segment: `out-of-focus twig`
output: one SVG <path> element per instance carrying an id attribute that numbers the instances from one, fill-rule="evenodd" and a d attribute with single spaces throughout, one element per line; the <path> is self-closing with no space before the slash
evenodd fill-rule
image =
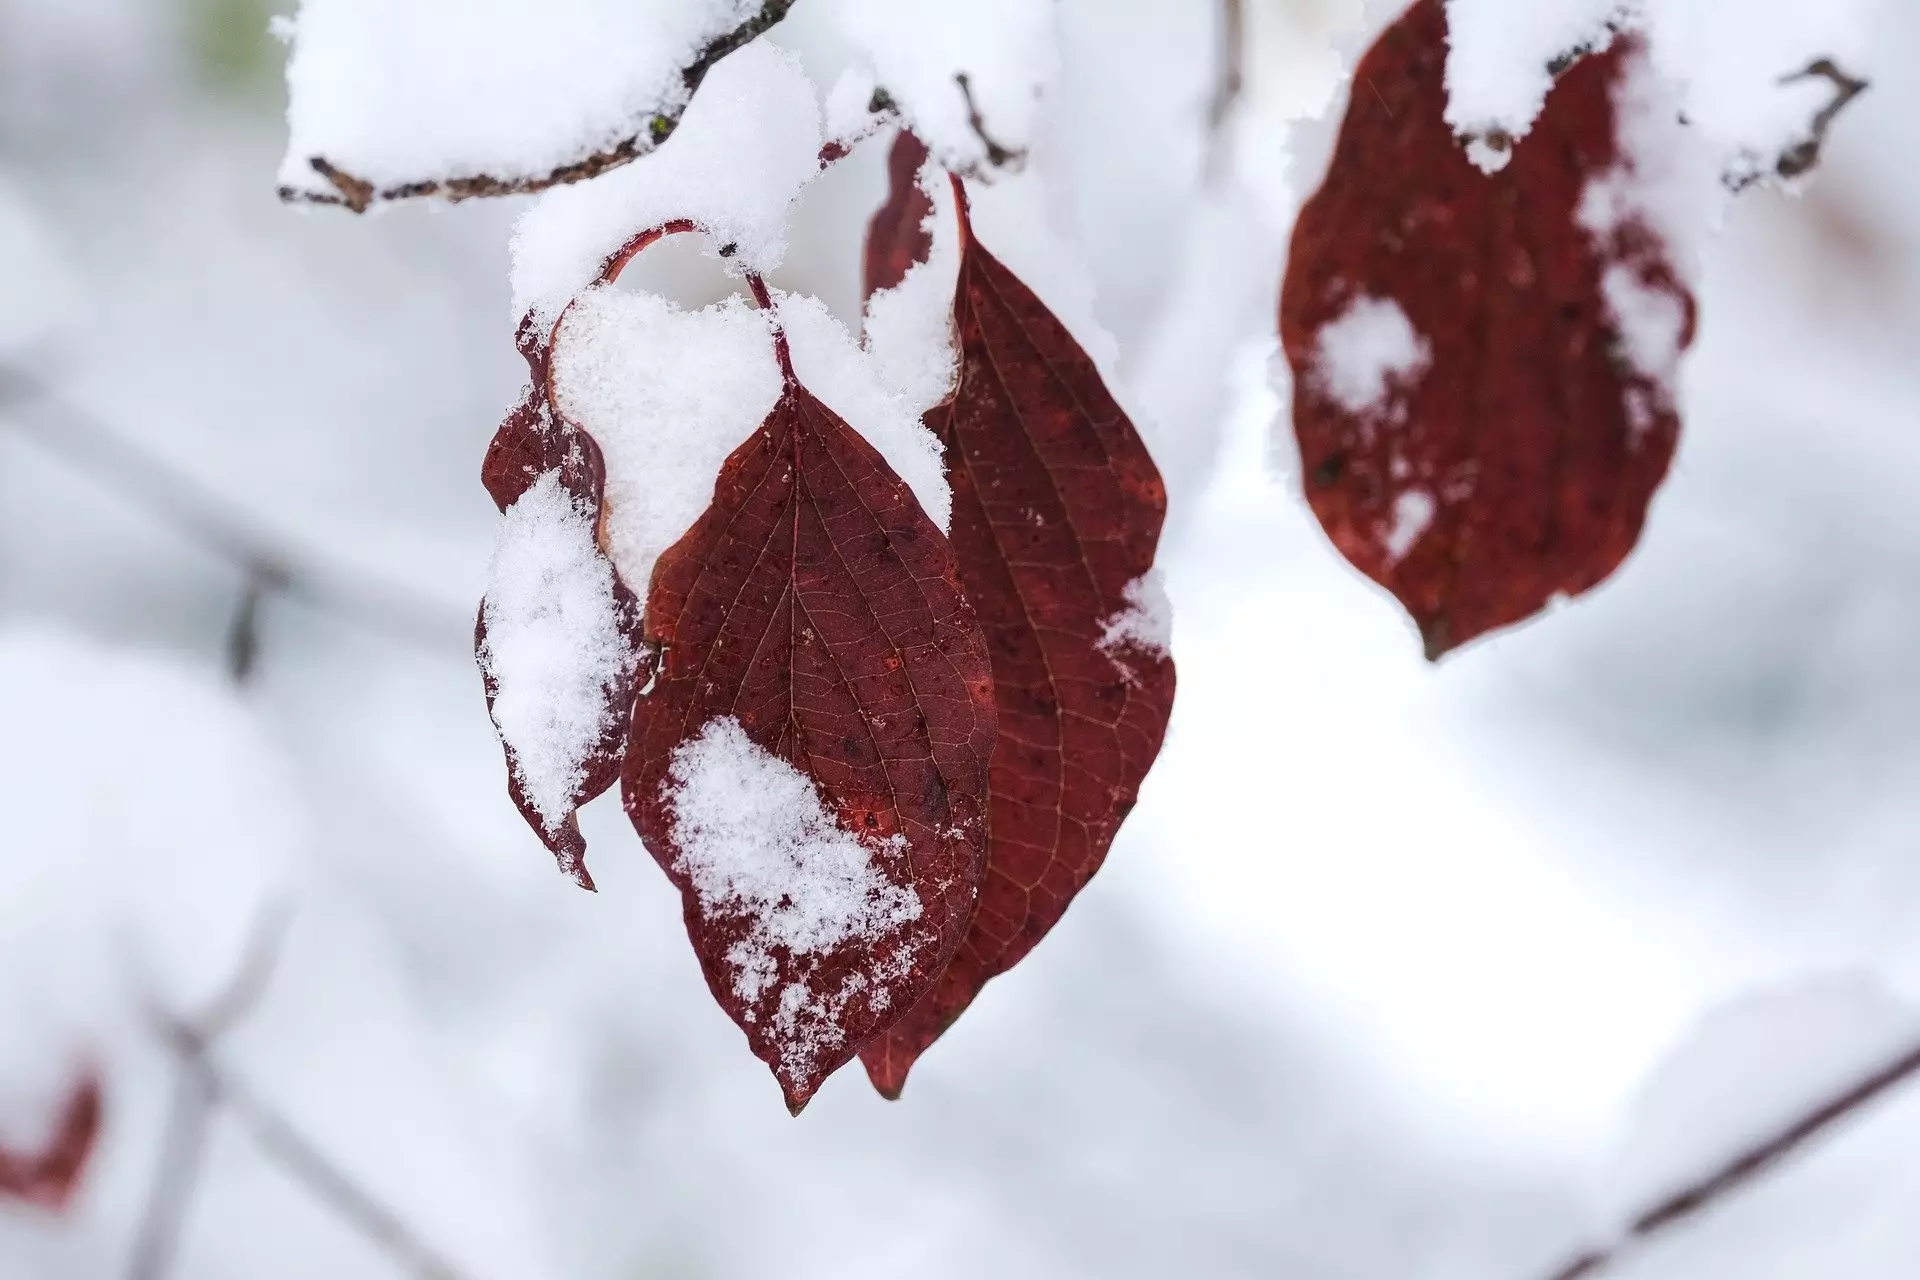
<path id="1" fill-rule="evenodd" d="M 1870 87 L 1869 82 L 1849 75 L 1830 58 L 1819 58 L 1798 72 L 1782 78 L 1780 84 L 1785 85 L 1813 79 L 1825 80 L 1834 88 L 1834 97 L 1811 121 L 1808 137 L 1782 153 L 1776 164 L 1776 172 L 1781 178 L 1791 179 L 1805 174 L 1818 163 L 1830 128 L 1841 112 Z"/>
<path id="2" fill-rule="evenodd" d="M 257 613 L 263 598 L 281 593 L 399 643 L 439 654 L 461 653 L 472 622 L 439 608 L 406 587 L 328 563 L 327 558 L 268 528 L 245 508 L 142 445 L 130 433 L 116 429 L 59 396 L 42 378 L 17 364 L 0 364 L 0 419 L 21 438 L 124 495 L 247 575 L 249 599 L 245 599 L 229 630 L 226 661 L 236 679 L 250 673 L 257 655 Z"/>
<path id="3" fill-rule="evenodd" d="M 257 920 L 241 959 L 225 988 L 195 1016 L 170 1015 L 149 997 L 149 1012 L 161 1037 L 175 1054 L 179 1076 L 160 1158 L 130 1262 L 128 1280 L 164 1280 L 176 1254 L 178 1239 L 199 1180 L 212 1121 L 223 1112 L 239 1123 L 266 1157 L 388 1256 L 420 1280 L 462 1280 L 459 1271 L 409 1229 L 402 1219 L 327 1157 L 272 1106 L 214 1059 L 214 1044 L 257 1006 L 271 977 L 291 915 L 285 903 L 270 906 Z"/>
<path id="4" fill-rule="evenodd" d="M 1615 1241 L 1584 1250 L 1553 1273 L 1550 1280 L 1583 1280 L 1596 1275 L 1660 1235 L 1700 1215 L 1756 1180 L 1844 1121 L 1870 1106 L 1890 1091 L 1920 1075 L 1920 1045 L 1915 1045 L 1839 1094 L 1820 1103 L 1777 1132 L 1759 1140 L 1732 1159 L 1641 1212 Z"/>

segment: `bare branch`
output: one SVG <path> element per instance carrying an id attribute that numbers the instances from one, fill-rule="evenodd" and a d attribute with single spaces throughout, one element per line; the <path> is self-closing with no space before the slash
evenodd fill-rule
<path id="1" fill-rule="evenodd" d="M 1597 1274 L 1661 1234 L 1696 1217 L 1747 1186 L 1895 1088 L 1920 1075 L 1920 1044 L 1915 1046 L 1838 1095 L 1819 1104 L 1776 1133 L 1761 1140 L 1716 1169 L 1641 1212 L 1617 1240 L 1583 1251 L 1554 1272 L 1549 1280 L 1580 1280 Z"/>
<path id="2" fill-rule="evenodd" d="M 16 365 L 0 364 L 0 409 L 23 405 L 41 412 L 10 413 L 3 419 L 21 438 L 123 494 L 217 556 L 239 568 L 262 593 L 281 593 L 422 651 L 450 654 L 471 628 L 470 619 L 451 615 L 405 586 L 328 564 L 327 558 L 269 530 L 240 505 L 134 441 L 134 436 L 103 423 L 60 397 L 41 378 Z M 236 661 L 234 628 L 251 627 L 251 620 L 239 615 L 229 629 L 227 660 L 230 671 Z M 41 418 L 57 415 L 57 423 Z"/>
<path id="3" fill-rule="evenodd" d="M 1216 135 L 1222 130 L 1243 93 L 1245 84 L 1246 32 L 1244 0 L 1220 0 L 1220 43 L 1218 59 L 1219 67 L 1214 96 L 1209 106 L 1208 125 L 1210 132 Z"/>
<path id="4" fill-rule="evenodd" d="M 1782 153 L 1775 166 L 1777 175 L 1788 180 L 1809 172 L 1818 163 L 1829 129 L 1841 112 L 1870 87 L 1869 82 L 1848 75 L 1829 58 L 1819 58 L 1801 71 L 1782 78 L 1780 84 L 1787 85 L 1810 79 L 1825 79 L 1834 89 L 1834 97 L 1812 120 L 1808 137 Z"/>
<path id="5" fill-rule="evenodd" d="M 1004 168 L 1023 164 L 1027 154 L 1025 149 L 1007 148 L 987 133 L 983 117 L 972 92 L 970 76 L 964 72 L 958 72 L 954 78 L 964 98 L 968 112 L 970 127 L 985 148 L 989 165 L 994 168 Z"/>
<path id="6" fill-rule="evenodd" d="M 184 1060 L 176 1065 L 175 1090 L 161 1147 L 161 1155 L 149 1188 L 148 1197 L 127 1270 L 128 1280 L 163 1280 L 170 1270 L 201 1173 L 216 1099 L 204 1075 Z"/>
<path id="7" fill-rule="evenodd" d="M 376 203 L 423 197 L 438 197 L 454 203 L 473 198 L 532 193 L 593 178 L 653 151 L 673 134 L 695 92 L 713 66 L 784 19 L 795 0 L 765 0 L 758 11 L 739 26 L 711 41 L 681 73 L 686 95 L 680 105 L 637 122 L 632 133 L 616 143 L 540 174 L 509 176 L 483 174 L 421 179 L 382 188 L 349 172 L 323 156 L 312 156 L 307 164 L 333 187 L 332 193 L 317 193 L 286 186 L 279 188 L 280 199 L 291 202 L 336 205 L 360 214 Z"/>

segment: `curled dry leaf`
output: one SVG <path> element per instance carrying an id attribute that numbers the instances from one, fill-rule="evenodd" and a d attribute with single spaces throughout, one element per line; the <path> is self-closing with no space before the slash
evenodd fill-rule
<path id="1" fill-rule="evenodd" d="M 98 1077 L 89 1071 L 76 1082 L 40 1151 L 21 1153 L 0 1145 L 0 1198 L 16 1199 L 51 1212 L 62 1212 L 77 1191 L 98 1140 L 104 1108 L 102 1087 Z"/>
<path id="2" fill-rule="evenodd" d="M 1485 175 L 1471 164 L 1445 122 L 1446 20 L 1442 0 L 1420 0 L 1371 48 L 1354 75 L 1354 94 L 1323 186 L 1301 211 L 1279 310 L 1283 349 L 1294 371 L 1293 413 L 1308 500 L 1332 542 L 1357 568 L 1394 592 L 1418 625 L 1430 658 L 1535 613 L 1556 596 L 1582 593 L 1607 578 L 1631 550 L 1676 446 L 1679 423 L 1670 386 L 1674 364 L 1693 338 L 1696 306 L 1659 234 L 1631 211 L 1597 223 L 1589 193 L 1635 167 L 1621 145 L 1616 90 L 1639 47 L 1632 37 L 1569 68 L 1554 87 L 1539 120 L 1501 172 Z"/>
<path id="3" fill-rule="evenodd" d="M 972 236 L 963 188 L 954 181 L 963 247 L 953 313 L 962 356 L 953 398 L 929 412 L 926 421 L 943 443 L 954 503 L 950 533 L 962 586 L 987 635 L 999 716 L 999 735 L 990 770 L 990 845 L 980 900 L 962 945 L 930 994 L 860 1055 L 877 1090 L 897 1098 L 914 1061 L 965 1010 L 988 980 L 1012 967 L 1051 929 L 1101 864 L 1160 748 L 1174 697 L 1175 671 L 1164 645 L 1164 605 L 1151 574 L 1165 511 L 1165 486 L 1144 444 L 1083 349 L 1034 293 Z M 905 218 L 902 186 L 920 190 L 896 146 L 892 195 L 875 220 L 874 239 L 886 244 Z"/>
<path id="4" fill-rule="evenodd" d="M 661 653 L 654 687 L 637 702 L 623 781 L 625 803 L 645 843 L 682 893 L 687 927 L 713 994 L 775 1074 L 796 1114 L 831 1073 L 923 996 L 950 960 L 972 914 L 984 860 L 986 771 L 994 740 L 994 696 L 984 638 L 958 583 L 948 543 L 878 452 L 799 382 L 779 336 L 785 391 L 759 430 L 725 461 L 708 511 L 657 561 L 647 601 L 646 631 Z"/>
<path id="5" fill-rule="evenodd" d="M 498 637 L 489 636 L 494 601 L 483 601 L 476 624 L 475 647 L 486 688 L 487 701 L 507 757 L 510 796 L 531 827 L 553 853 L 562 870 L 590 891 L 594 885 L 585 863 L 586 846 L 574 811 L 609 788 L 619 775 L 634 698 L 647 677 L 651 659 L 641 642 L 639 602 L 597 544 L 588 553 L 603 562 L 612 597 L 610 608 L 623 659 L 609 666 L 609 678 L 599 683 L 597 726 L 588 737 L 560 748 L 571 767 L 559 785 L 560 796 L 535 795 L 534 774 L 499 712 Z M 541 330 L 529 315 L 516 339 L 530 370 L 530 386 L 495 434 L 482 465 L 482 482 L 504 515 L 549 476 L 556 476 L 560 491 L 583 513 L 590 529 L 598 530 L 606 474 L 600 450 L 591 437 L 552 412 L 550 396 L 551 330 Z M 551 594 L 542 583 L 532 588 L 531 595 Z"/>

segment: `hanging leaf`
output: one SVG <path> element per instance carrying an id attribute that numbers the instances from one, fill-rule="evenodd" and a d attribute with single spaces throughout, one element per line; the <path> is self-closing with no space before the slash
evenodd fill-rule
<path id="1" fill-rule="evenodd" d="M 17 1199 L 50 1212 L 62 1212 L 77 1191 L 98 1140 L 104 1107 L 101 1083 L 95 1074 L 87 1073 L 75 1084 L 41 1151 L 21 1154 L 0 1144 L 0 1198 Z"/>
<path id="2" fill-rule="evenodd" d="M 1414 617 L 1431 658 L 1604 581 L 1631 550 L 1674 451 L 1679 427 L 1672 391 L 1673 368 L 1695 333 L 1695 304 L 1653 223 L 1618 192 L 1632 186 L 1638 161 L 1622 146 L 1614 93 L 1640 49 L 1632 37 L 1572 65 L 1555 86 L 1537 123 L 1495 175 L 1474 168 L 1445 122 L 1446 19 L 1442 0 L 1419 0 L 1365 55 L 1325 183 L 1300 213 L 1279 312 L 1283 349 L 1293 369 L 1293 413 L 1308 500 L 1332 542 L 1355 566 L 1393 592 Z"/>
<path id="3" fill-rule="evenodd" d="M 951 535 L 962 587 L 979 616 L 991 653 L 1000 731 L 990 771 L 990 847 L 979 905 L 959 951 L 929 996 L 861 1053 L 877 1090 L 897 1098 L 914 1061 L 968 1006 L 988 980 L 1012 967 L 1049 931 L 1101 864 L 1161 746 L 1174 695 L 1175 670 L 1166 650 L 1166 607 L 1152 570 L 1165 511 L 1165 490 L 1153 460 L 1089 357 L 1045 304 L 971 235 L 964 190 L 955 182 L 963 251 L 953 312 L 962 354 L 954 397 L 926 415 L 943 444 L 954 501 Z M 914 183 L 914 168 L 896 169 L 895 190 Z"/>
<path id="4" fill-rule="evenodd" d="M 597 543 L 606 471 L 593 438 L 552 412 L 550 405 L 550 330 L 538 330 L 529 316 L 516 339 L 531 371 L 529 388 L 495 435 L 482 466 L 482 481 L 507 520 L 496 557 L 492 585 L 476 622 L 475 647 L 489 707 L 507 756 L 510 797 L 565 872 L 588 890 L 594 889 L 575 810 L 608 789 L 618 777 L 636 692 L 649 675 L 650 657 L 642 644 L 638 602 Z"/>
<path id="5" fill-rule="evenodd" d="M 624 801 L 645 843 L 682 893 L 687 927 L 712 992 L 775 1074 L 796 1114 L 828 1076 L 923 996 L 950 959 L 974 910 L 985 853 L 986 768 L 994 743 L 993 692 L 984 638 L 957 582 L 948 543 L 878 452 L 798 382 L 782 336 L 776 336 L 786 389 L 764 424 L 723 465 L 709 510 L 657 561 L 647 601 L 646 633 L 662 650 L 654 688 L 638 701 L 623 780 Z"/>
<path id="6" fill-rule="evenodd" d="M 928 156 L 926 148 L 910 130 L 900 128 L 888 156 L 889 196 L 870 220 L 863 252 L 863 300 L 871 299 L 875 293 L 897 287 L 915 264 L 926 261 L 932 250 L 932 237 L 925 223 L 933 211 L 933 203 L 916 179 Z"/>

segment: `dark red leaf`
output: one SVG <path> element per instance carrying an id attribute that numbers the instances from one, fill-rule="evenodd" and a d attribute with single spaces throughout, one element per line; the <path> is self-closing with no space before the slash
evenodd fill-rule
<path id="1" fill-rule="evenodd" d="M 1633 547 L 1676 444 L 1679 424 L 1668 387 L 1634 365 L 1601 283 L 1610 268 L 1623 268 L 1642 295 L 1673 310 L 1679 349 L 1693 337 L 1695 306 L 1658 235 L 1634 220 L 1596 238 L 1579 217 L 1588 184 L 1622 164 L 1613 94 L 1636 42 L 1575 62 L 1555 86 L 1537 123 L 1497 175 L 1476 170 L 1444 121 L 1447 33 L 1443 0 L 1419 0 L 1365 56 L 1325 183 L 1299 216 L 1279 313 L 1284 351 L 1295 372 L 1293 413 L 1308 500 L 1333 543 L 1356 567 L 1391 590 L 1415 618 L 1431 657 L 1539 611 L 1553 596 L 1583 593 L 1609 576 Z M 1378 399 L 1355 406 L 1317 367 L 1327 329 L 1369 299 L 1395 302 L 1427 347 L 1425 368 L 1385 378 Z"/>
<path id="2" fill-rule="evenodd" d="M 923 995 L 946 966 L 973 912 L 984 858 L 986 772 L 994 741 L 993 693 L 984 637 L 960 590 L 947 541 L 880 454 L 795 379 L 781 339 L 787 389 L 761 428 L 726 460 L 710 508 L 657 563 L 647 602 L 647 635 L 663 647 L 655 687 L 637 702 L 623 784 L 626 805 L 646 844 L 683 894 L 686 925 L 713 994 L 775 1074 L 796 1113 L 828 1076 Z M 834 874 L 811 844 L 753 863 L 752 849 L 771 829 L 734 832 L 732 841 L 703 835 L 690 793 L 694 747 L 721 742 L 757 769 L 795 770 L 817 793 L 830 836 L 854 851 L 856 912 L 843 900 L 822 905 L 815 879 Z M 743 822 L 765 789 L 754 783 L 707 817 Z M 827 924 L 794 944 L 795 929 L 823 910 Z"/>
<path id="3" fill-rule="evenodd" d="M 550 405 L 551 330 L 536 328 L 530 315 L 522 324 L 517 342 L 531 370 L 528 390 L 494 435 L 483 464 L 481 479 L 500 510 L 506 513 L 545 473 L 557 472 L 562 487 L 589 511 L 602 512 L 605 472 L 601 451 L 591 436 L 552 412 Z M 615 610 L 632 657 L 628 675 L 604 687 L 606 731 L 587 756 L 582 777 L 571 798 L 574 811 L 609 788 L 619 776 L 634 697 L 649 675 L 650 656 L 642 643 L 639 600 L 614 571 Z M 515 751 L 501 734 L 507 758 L 509 794 L 527 822 L 555 856 L 560 868 L 588 890 L 595 888 L 585 862 L 586 846 L 573 811 L 550 826 L 525 792 Z M 493 714 L 499 690 L 487 664 L 487 604 L 483 601 L 476 623 L 475 650 L 481 666 L 489 711 Z"/>
<path id="4" fill-rule="evenodd" d="M 961 583 L 987 634 L 1001 728 L 990 772 L 990 851 L 978 909 L 960 949 L 930 996 L 861 1053 L 871 1079 L 885 1096 L 897 1096 L 914 1061 L 968 1006 L 988 980 L 1014 965 L 1050 930 L 1100 865 L 1161 745 L 1174 694 L 1175 667 L 1159 648 L 1123 639 L 1113 624 L 1142 603 L 1128 591 L 1152 569 L 1165 512 L 1165 491 L 1154 461 L 1082 348 L 1029 288 L 972 237 L 963 192 L 955 183 L 963 246 L 954 315 L 962 353 L 955 396 L 926 416 L 942 440 L 954 501 L 951 535 Z"/>
<path id="5" fill-rule="evenodd" d="M 41 1151 L 18 1153 L 0 1145 L 0 1197 L 20 1200 L 50 1212 L 62 1212 L 76 1193 L 98 1140 L 103 1112 L 103 1091 L 98 1077 L 88 1072 L 75 1084 Z"/>
<path id="6" fill-rule="evenodd" d="M 933 209 L 932 202 L 917 181 L 917 174 L 929 155 L 924 146 L 908 129 L 901 128 L 888 155 L 889 195 L 870 220 L 863 256 L 863 300 L 872 298 L 875 293 L 896 287 L 915 264 L 929 259 L 933 239 L 925 224 Z"/>

